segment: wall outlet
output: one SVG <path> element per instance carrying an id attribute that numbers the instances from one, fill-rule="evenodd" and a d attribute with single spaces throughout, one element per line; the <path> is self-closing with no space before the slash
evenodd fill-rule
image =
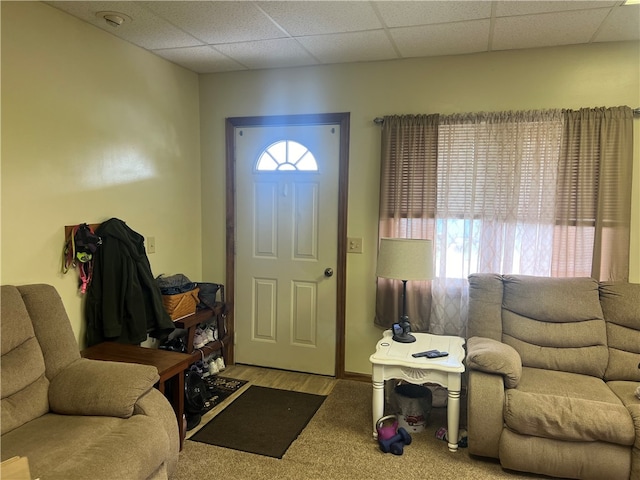
<path id="1" fill-rule="evenodd" d="M 156 249 L 155 241 L 155 237 L 149 236 L 151 237 L 147 237 L 147 244 L 146 251 L 148 254 L 155 253 Z"/>
<path id="2" fill-rule="evenodd" d="M 363 253 L 363 249 L 362 247 L 363 241 L 362 237 L 348 237 L 347 245 L 347 249 L 348 253 Z"/>

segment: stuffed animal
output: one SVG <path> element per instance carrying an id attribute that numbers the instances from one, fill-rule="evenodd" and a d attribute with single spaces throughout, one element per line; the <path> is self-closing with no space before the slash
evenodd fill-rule
<path id="1" fill-rule="evenodd" d="M 640 386 L 638 386 L 635 392 L 636 397 L 639 399 L 640 399 Z"/>

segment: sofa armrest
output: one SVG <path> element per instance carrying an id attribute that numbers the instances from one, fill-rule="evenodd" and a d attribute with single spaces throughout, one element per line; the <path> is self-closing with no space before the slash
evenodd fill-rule
<path id="1" fill-rule="evenodd" d="M 468 378 L 467 419 L 468 441 L 469 453 L 486 457 L 499 458 L 499 446 L 504 424 L 503 414 L 505 401 L 505 392 L 504 383 L 500 375 L 485 373 L 480 371 L 470 370 Z"/>
<path id="2" fill-rule="evenodd" d="M 125 363 L 94 360 L 81 358 L 72 363 L 52 379 L 49 388 L 49 402 L 51 411 L 59 414 L 109 416 L 128 418 L 133 415 L 135 404 L 139 398 L 150 390 L 159 379 L 157 369 L 153 366 Z"/>
<path id="3" fill-rule="evenodd" d="M 473 370 L 478 370 L 483 372 L 502 375 L 504 379 L 504 383 L 507 388 L 514 388 L 517 386 L 522 374 L 522 362 L 519 353 L 511 346 L 489 338 L 481 337 L 470 337 L 467 342 L 467 355 L 466 359 L 468 367 Z"/>
<path id="4" fill-rule="evenodd" d="M 168 475 L 170 479 L 177 466 L 180 448 L 180 438 L 176 415 L 173 408 L 169 402 L 159 390 L 155 389 L 151 389 L 136 402 L 134 409 L 134 415 L 144 415 L 158 420 L 163 426 L 167 433 L 169 441 L 169 455 L 166 461 Z"/>

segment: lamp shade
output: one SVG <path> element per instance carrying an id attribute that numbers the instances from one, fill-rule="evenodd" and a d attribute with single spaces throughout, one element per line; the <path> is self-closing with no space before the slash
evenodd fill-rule
<path id="1" fill-rule="evenodd" d="M 428 280 L 433 278 L 433 262 L 432 241 L 421 239 L 382 238 L 380 242 L 376 274 L 376 276 L 381 277 L 402 280 Z"/>

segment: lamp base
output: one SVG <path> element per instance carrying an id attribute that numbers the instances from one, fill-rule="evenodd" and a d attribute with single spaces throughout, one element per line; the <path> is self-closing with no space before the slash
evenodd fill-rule
<path id="1" fill-rule="evenodd" d="M 402 343 L 412 343 L 416 341 L 416 338 L 410 334 L 411 330 L 411 325 L 408 317 L 404 312 L 400 319 L 398 323 L 393 324 L 392 328 L 393 330 L 393 335 L 392 339 L 397 342 Z"/>
<path id="2" fill-rule="evenodd" d="M 409 333 L 403 333 L 399 334 L 393 335 L 392 339 L 397 342 L 402 343 L 412 343 L 416 341 L 415 337 Z"/>

